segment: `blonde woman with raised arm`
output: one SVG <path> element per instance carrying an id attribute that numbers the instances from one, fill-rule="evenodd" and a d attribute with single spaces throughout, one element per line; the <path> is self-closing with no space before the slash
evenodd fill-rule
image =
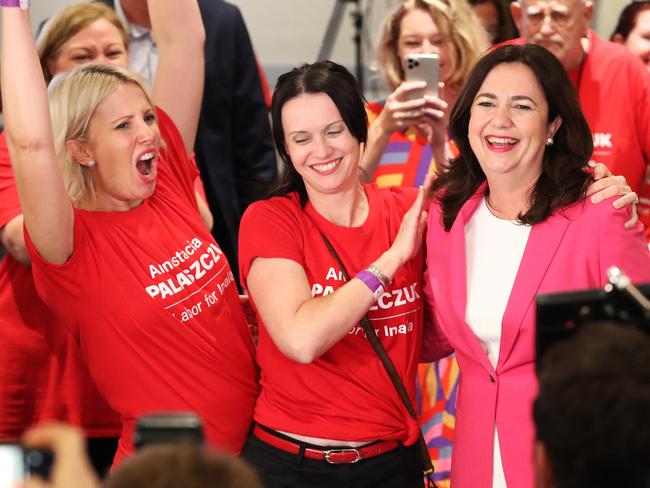
<path id="1" fill-rule="evenodd" d="M 123 427 L 116 460 L 120 460 L 131 451 L 135 418 L 145 413 L 163 410 L 195 411 L 201 416 L 209 443 L 238 453 L 247 435 L 257 385 L 252 342 L 241 310 L 229 265 L 199 217 L 193 183 L 197 172 L 189 157 L 195 136 L 203 82 L 203 52 L 204 32 L 197 4 L 192 0 L 149 0 L 149 9 L 160 58 L 151 98 L 138 79 L 118 66 L 88 64 L 54 80 L 50 87 L 49 100 L 25 11 L 13 0 L 3 0 L 2 84 L 7 139 L 25 221 L 26 239 L 38 291 L 48 305 L 62 318 L 78 341 L 91 374 L 108 403 L 121 415 Z"/>

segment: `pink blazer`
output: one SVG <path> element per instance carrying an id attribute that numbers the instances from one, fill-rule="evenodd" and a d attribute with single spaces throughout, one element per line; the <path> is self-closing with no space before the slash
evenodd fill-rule
<path id="1" fill-rule="evenodd" d="M 536 395 L 537 385 L 534 371 L 535 299 L 536 294 L 600 287 L 606 282 L 606 269 L 612 265 L 618 265 L 636 282 L 650 282 L 650 256 L 640 223 L 630 232 L 623 228 L 630 211 L 613 209 L 610 200 L 594 205 L 587 201 L 573 204 L 532 228 L 503 318 L 499 359 L 495 370 L 465 319 L 466 299 L 466 276 L 464 227 L 478 207 L 485 190 L 484 186 L 463 206 L 451 230 L 446 233 L 441 223 L 440 207 L 435 203 L 430 210 L 427 238 L 427 270 L 425 274 L 425 291 L 429 314 L 433 313 L 434 323 L 425 329 L 422 359 L 432 361 L 455 350 L 461 375 L 456 411 L 456 427 L 453 447 L 451 481 L 452 488 L 487 488 L 491 487 L 493 454 L 493 430 L 496 421 L 505 476 L 509 488 L 534 488 L 532 403 Z"/>

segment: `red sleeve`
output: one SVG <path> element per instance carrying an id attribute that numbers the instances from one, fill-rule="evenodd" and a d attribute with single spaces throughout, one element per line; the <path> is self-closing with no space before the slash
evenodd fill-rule
<path id="1" fill-rule="evenodd" d="M 304 267 L 303 240 L 299 214 L 301 213 L 298 202 L 289 196 L 285 197 L 278 197 L 267 200 L 255 202 L 248 207 L 241 220 L 239 236 L 239 258 L 240 274 L 242 286 L 246 289 L 246 279 L 253 261 L 256 257 L 269 258 L 284 258 L 292 260 Z"/>
<path id="2" fill-rule="evenodd" d="M 25 243 L 32 262 L 32 273 L 38 294 L 50 308 L 63 311 L 62 319 L 69 331 L 76 337 L 77 331 L 77 324 L 72 305 L 63 309 L 53 306 L 64 296 L 66 303 L 71 304 L 78 303 L 90 284 L 101 282 L 98 269 L 83 259 L 83 251 L 88 241 L 89 233 L 83 220 L 79 214 L 82 210 L 74 209 L 73 253 L 65 263 L 61 264 L 51 263 L 42 257 L 31 239 L 26 227 L 24 226 Z"/>
<path id="3" fill-rule="evenodd" d="M 396 198 L 399 203 L 403 208 L 403 213 L 406 213 L 411 207 L 417 198 L 419 192 L 419 188 L 409 187 L 392 186 L 385 189 L 392 193 Z"/>
<path id="4" fill-rule="evenodd" d="M 0 228 L 4 227 L 8 222 L 22 213 L 9 156 L 8 148 L 5 134 L 3 131 L 0 135 Z"/>
<path id="5" fill-rule="evenodd" d="M 164 190 L 170 187 L 172 192 L 187 199 L 193 207 L 197 208 L 195 192 L 195 182 L 198 175 L 198 170 L 193 159 L 187 155 L 182 137 L 173 121 L 161 108 L 157 106 L 158 125 L 164 145 L 161 153 L 163 161 L 160 167 L 157 185 L 157 191 Z"/>

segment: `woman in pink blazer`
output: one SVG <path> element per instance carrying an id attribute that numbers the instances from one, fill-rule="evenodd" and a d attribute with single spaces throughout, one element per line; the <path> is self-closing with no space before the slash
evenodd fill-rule
<path id="1" fill-rule="evenodd" d="M 564 68 L 551 53 L 540 47 L 530 45 L 500 47 L 479 60 L 452 113 L 450 129 L 461 153 L 433 185 L 437 201 L 430 210 L 427 242 L 426 294 L 436 323 L 425 332 L 424 359 L 430 362 L 455 350 L 461 373 L 451 474 L 452 488 L 534 487 L 533 458 L 534 433 L 531 410 L 537 387 L 534 370 L 535 302 L 536 294 L 599 287 L 605 283 L 607 267 L 619 265 L 635 282 L 650 282 L 650 254 L 639 223 L 630 232 L 622 225 L 629 217 L 629 209 L 617 209 L 610 205 L 590 205 L 584 198 L 591 177 L 584 170 L 592 151 L 592 137 Z"/>

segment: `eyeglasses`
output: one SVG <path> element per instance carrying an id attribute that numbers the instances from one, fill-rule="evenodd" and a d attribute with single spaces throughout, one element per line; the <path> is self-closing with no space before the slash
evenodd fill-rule
<path id="1" fill-rule="evenodd" d="M 558 27 L 563 27 L 567 25 L 571 19 L 571 16 L 568 10 L 550 7 L 544 9 L 534 6 L 536 7 L 528 7 L 526 14 L 529 25 L 536 27 L 541 25 L 545 20 L 548 17 L 552 23 Z"/>

